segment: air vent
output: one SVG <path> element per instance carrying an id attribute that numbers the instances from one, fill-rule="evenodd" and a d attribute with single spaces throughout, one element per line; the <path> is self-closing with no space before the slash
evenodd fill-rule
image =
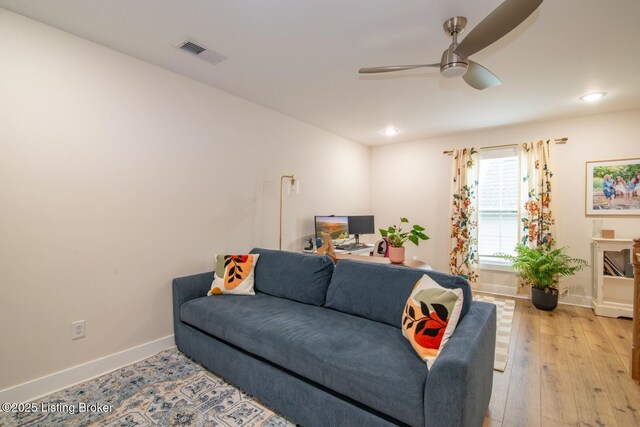
<path id="1" fill-rule="evenodd" d="M 216 65 L 227 59 L 225 56 L 218 53 L 210 49 L 204 47 L 199 43 L 191 39 L 187 38 L 177 44 L 175 47 L 185 52 L 187 52 L 212 64 Z"/>
<path id="2" fill-rule="evenodd" d="M 195 55 L 197 55 L 205 51 L 206 49 L 196 44 L 189 41 L 178 47 L 181 49 L 191 53 Z"/>

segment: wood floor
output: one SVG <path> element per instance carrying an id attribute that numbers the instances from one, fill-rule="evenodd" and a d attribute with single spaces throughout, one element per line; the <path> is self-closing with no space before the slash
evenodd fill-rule
<path id="1" fill-rule="evenodd" d="M 640 387 L 632 381 L 628 372 L 631 349 L 632 321 L 595 316 L 590 308 L 561 305 L 553 312 L 541 311 L 532 306 L 529 300 L 517 299 L 507 366 L 505 372 L 494 371 L 493 393 L 484 426 L 534 426 L 538 427 L 557 426 L 621 426 L 640 426 Z"/>

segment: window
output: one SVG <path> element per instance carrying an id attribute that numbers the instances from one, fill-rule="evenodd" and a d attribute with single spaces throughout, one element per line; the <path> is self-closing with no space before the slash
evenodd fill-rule
<path id="1" fill-rule="evenodd" d="M 479 164 L 478 213 L 478 250 L 480 261 L 497 262 L 502 260 L 494 255 L 500 253 L 515 254 L 514 249 L 519 240 L 519 218 L 518 214 L 519 200 L 519 186 L 520 178 L 518 152 L 517 147 L 505 147 L 505 148 L 481 150 Z"/>

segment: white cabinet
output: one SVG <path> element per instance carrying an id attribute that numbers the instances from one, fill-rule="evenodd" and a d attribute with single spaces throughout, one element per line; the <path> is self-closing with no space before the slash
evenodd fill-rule
<path id="1" fill-rule="evenodd" d="M 592 242 L 592 256 L 593 290 L 592 307 L 596 315 L 611 317 L 633 317 L 633 297 L 634 283 L 633 278 L 615 276 L 605 274 L 605 251 L 609 258 L 624 259 L 624 255 L 620 254 L 620 251 L 631 250 L 634 242 L 630 239 L 616 239 L 594 238 Z M 619 260 L 617 263 L 624 275 L 624 265 L 620 266 Z"/>

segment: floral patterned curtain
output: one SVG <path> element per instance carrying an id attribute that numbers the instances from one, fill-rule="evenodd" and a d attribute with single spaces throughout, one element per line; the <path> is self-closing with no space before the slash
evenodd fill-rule
<path id="1" fill-rule="evenodd" d="M 451 202 L 450 245 L 450 272 L 455 275 L 459 275 L 465 278 L 475 287 L 478 277 L 477 227 L 478 223 L 477 215 L 478 163 L 478 151 L 473 148 L 459 150 L 453 150 L 453 177 L 451 189 Z"/>
<path id="2" fill-rule="evenodd" d="M 523 191 L 524 205 L 521 214 L 522 234 L 521 243 L 533 247 L 552 247 L 555 243 L 555 221 L 553 215 L 552 179 L 553 175 L 550 162 L 551 157 L 550 151 L 553 144 L 548 140 L 531 143 L 524 143 L 521 147 L 521 163 L 523 167 Z"/>

